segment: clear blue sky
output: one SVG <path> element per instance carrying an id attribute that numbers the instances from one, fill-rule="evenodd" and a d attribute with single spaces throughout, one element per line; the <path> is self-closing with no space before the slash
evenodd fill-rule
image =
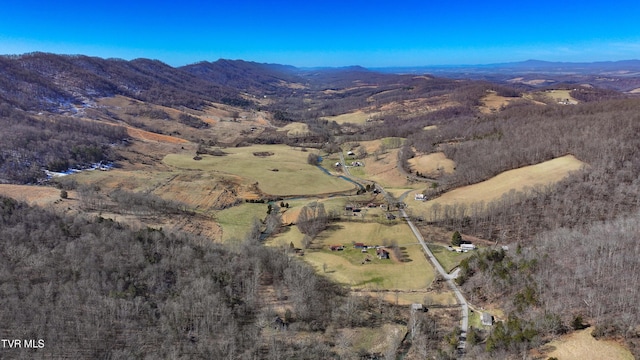
<path id="1" fill-rule="evenodd" d="M 531 59 L 575 62 L 632 59 L 640 59 L 640 1 L 565 1 L 559 0 L 509 1 L 430 1 L 327 0 L 323 1 L 210 1 L 206 0 L 142 1 L 4 0 L 0 9 L 0 54 L 18 54 L 35 51 L 131 59 L 140 57 L 158 59 L 174 66 L 223 58 L 306 66 L 335 66 L 358 65 L 370 67 L 497 63 Z"/>

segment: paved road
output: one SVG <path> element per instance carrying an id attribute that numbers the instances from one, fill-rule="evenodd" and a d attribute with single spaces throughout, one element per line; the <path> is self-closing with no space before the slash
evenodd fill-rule
<path id="1" fill-rule="evenodd" d="M 447 273 L 435 257 L 427 245 L 419 231 L 406 213 L 404 209 L 400 209 L 401 214 L 422 246 L 429 260 L 447 282 L 447 283 L 454 293 L 458 302 L 461 306 L 462 310 L 461 331 L 462 331 L 461 338 L 466 339 L 468 327 L 468 319 L 469 309 L 468 304 L 464 296 L 454 281 L 458 274 L 459 268 L 451 274 Z M 458 349 L 464 349 L 466 344 L 465 340 L 461 340 Z"/>
<path id="2" fill-rule="evenodd" d="M 466 339 L 468 328 L 468 324 L 469 306 L 464 296 L 454 281 L 458 274 L 459 269 L 450 274 L 443 268 L 434 255 L 428 247 L 422 236 L 407 214 L 405 209 L 399 209 L 400 213 L 410 227 L 415 236 L 423 248 L 428 259 L 432 263 L 434 267 L 446 281 L 448 285 L 454 293 L 457 300 L 461 307 L 462 314 L 461 325 L 461 339 Z M 340 160 L 346 176 L 351 178 L 352 177 L 345 163 L 343 153 L 340 151 Z M 464 350 L 466 344 L 466 340 L 461 340 L 459 344 L 458 349 Z M 386 191 L 378 184 L 376 184 L 376 188 L 384 195 L 386 196 Z M 404 199 L 409 192 L 409 190 L 401 195 L 401 199 Z M 429 181 L 433 181 L 431 178 Z"/>

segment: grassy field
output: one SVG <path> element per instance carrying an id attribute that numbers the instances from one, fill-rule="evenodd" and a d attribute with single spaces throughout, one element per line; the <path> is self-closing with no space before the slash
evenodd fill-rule
<path id="1" fill-rule="evenodd" d="M 555 357 L 560 360 L 587 359 L 629 360 L 635 359 L 630 351 L 618 343 L 614 341 L 597 340 L 591 336 L 592 329 L 588 328 L 562 337 L 544 346 L 545 353 L 544 357 Z"/>
<path id="2" fill-rule="evenodd" d="M 550 90 L 543 93 L 558 102 L 565 101 L 569 100 L 568 101 L 569 104 L 577 104 L 578 102 L 577 100 L 570 95 L 571 90 Z"/>
<path id="3" fill-rule="evenodd" d="M 449 250 L 444 246 L 429 244 L 429 248 L 432 252 L 438 261 L 447 272 L 451 272 L 455 267 L 457 267 L 462 260 L 471 256 L 472 256 L 473 252 L 461 253 Z"/>
<path id="4" fill-rule="evenodd" d="M 25 202 L 31 205 L 35 205 L 44 206 L 52 203 L 60 199 L 60 190 L 52 187 L 24 185 L 0 184 L 0 195 L 10 197 L 16 200 Z"/>
<path id="5" fill-rule="evenodd" d="M 406 176 L 401 174 L 397 167 L 397 163 L 398 149 L 392 149 L 379 156 L 377 161 L 374 156 L 370 156 L 365 159 L 365 165 L 362 169 L 362 174 L 360 177 L 373 181 L 380 184 L 385 187 L 401 187 L 407 184 Z"/>
<path id="6" fill-rule="evenodd" d="M 243 204 L 226 209 L 218 212 L 215 217 L 216 221 L 222 228 L 222 241 L 227 243 L 231 242 L 242 241 L 249 230 L 251 229 L 254 219 L 264 219 L 266 216 L 267 204 L 242 203 Z"/>
<path id="7" fill-rule="evenodd" d="M 484 113 L 491 113 L 501 109 L 501 107 L 506 106 L 512 101 L 521 98 L 517 97 L 506 97 L 498 95 L 495 91 L 490 91 L 482 100 L 482 104 L 484 104 L 480 106 L 480 111 Z"/>
<path id="8" fill-rule="evenodd" d="M 306 251 L 304 259 L 315 267 L 318 271 L 341 283 L 348 284 L 356 288 L 369 288 L 410 290 L 426 288 L 434 279 L 435 273 L 427 261 L 409 227 L 404 224 L 389 226 L 376 223 L 340 222 L 332 225 L 315 239 L 311 249 Z M 362 253 L 360 249 L 354 249 L 351 242 L 363 242 L 368 245 L 382 245 L 385 239 L 397 241 L 402 253 L 402 257 L 399 262 L 392 259 L 381 260 L 377 258 L 373 249 L 368 250 L 367 254 Z M 301 235 L 292 227 L 285 233 L 279 235 L 272 240 L 271 244 L 287 244 L 291 241 L 298 245 Z M 328 246 L 332 244 L 341 244 L 345 246 L 345 251 L 329 251 Z M 369 257 L 372 261 L 362 264 L 365 257 Z"/>
<path id="9" fill-rule="evenodd" d="M 304 123 L 293 122 L 279 129 L 278 131 L 286 131 L 288 137 L 294 137 L 303 136 L 309 134 L 310 132 L 308 125 Z"/>
<path id="10" fill-rule="evenodd" d="M 474 203 L 484 202 L 485 204 L 498 199 L 511 191 L 520 191 L 537 186 L 549 185 L 559 181 L 567 176 L 570 172 L 580 170 L 585 164 L 571 155 L 561 157 L 538 164 L 504 172 L 488 180 L 476 184 L 458 188 L 448 192 L 437 198 L 424 202 L 413 201 L 409 203 L 413 212 L 430 216 L 431 207 L 437 202 L 440 206 L 458 204 L 464 204 L 468 206 Z M 415 193 L 422 192 L 418 190 L 409 194 L 408 198 L 412 199 Z"/>
<path id="11" fill-rule="evenodd" d="M 226 148 L 222 150 L 228 154 L 224 156 L 217 156 L 203 155 L 201 161 L 194 160 L 192 153 L 170 154 L 163 159 L 164 163 L 175 168 L 182 169 L 217 172 L 237 175 L 252 183 L 256 183 L 263 192 L 274 195 L 309 195 L 343 191 L 354 189 L 354 185 L 337 177 L 327 175 L 316 167 L 307 164 L 307 157 L 309 153 L 283 145 L 255 145 L 250 147 Z"/>
<path id="12" fill-rule="evenodd" d="M 447 158 L 444 153 L 440 152 L 436 153 L 418 155 L 408 160 L 408 162 L 412 170 L 431 176 L 437 176 L 441 174 L 448 174 L 453 173 L 455 166 L 455 162 Z"/>
<path id="13" fill-rule="evenodd" d="M 343 114 L 335 116 L 329 116 L 323 118 L 329 121 L 334 121 L 339 124 L 349 123 L 356 124 L 365 124 L 366 120 L 378 115 L 380 113 L 366 113 L 362 111 L 355 111 L 355 112 Z"/>

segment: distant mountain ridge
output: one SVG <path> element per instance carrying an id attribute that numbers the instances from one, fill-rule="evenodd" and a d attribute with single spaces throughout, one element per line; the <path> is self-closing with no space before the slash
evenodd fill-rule
<path id="1" fill-rule="evenodd" d="M 272 91 L 276 87 L 286 87 L 292 82 L 303 81 L 295 75 L 295 68 L 281 65 L 260 64 L 241 61 L 221 60 L 214 63 L 201 63 L 179 68 L 172 67 L 158 60 L 136 59 L 128 61 L 119 59 L 105 59 L 80 55 L 59 55 L 47 53 L 31 53 L 17 56 L 0 56 L 0 100 L 23 110 L 50 110 L 57 109 L 62 105 L 81 104 L 96 98 L 123 95 L 156 104 L 168 106 L 181 106 L 198 109 L 210 102 L 218 102 L 239 106 L 245 106 L 251 104 L 242 94 L 246 92 L 262 93 Z"/>
<path id="2" fill-rule="evenodd" d="M 533 59 L 520 62 L 467 65 L 435 65 L 431 66 L 397 67 L 373 68 L 371 69 L 387 73 L 422 73 L 426 72 L 441 73 L 478 73 L 493 72 L 497 70 L 515 72 L 533 72 L 556 73 L 597 74 L 604 72 L 622 72 L 626 71 L 631 72 L 640 72 L 640 60 L 603 61 L 597 62 L 553 62 Z"/>
<path id="3" fill-rule="evenodd" d="M 217 102 L 243 107 L 248 106 L 257 98 L 268 96 L 286 97 L 300 91 L 329 89 L 366 85 L 382 85 L 403 82 L 402 75 L 428 74 L 455 79 L 476 79 L 508 83 L 537 84 L 536 87 L 558 84 L 585 84 L 623 91 L 630 91 L 640 88 L 640 60 L 584 63 L 551 62 L 535 60 L 511 63 L 459 66 L 436 66 L 393 68 L 366 68 L 359 66 L 332 68 L 297 68 L 293 66 L 221 59 L 214 62 L 205 61 L 180 67 L 172 67 L 158 60 L 142 59 L 127 60 L 117 59 L 106 59 L 81 55 L 60 55 L 36 52 L 22 55 L 0 56 L 0 101 L 25 110 L 53 110 L 89 102 L 96 98 L 121 95 L 160 105 L 198 109 L 212 102 Z"/>

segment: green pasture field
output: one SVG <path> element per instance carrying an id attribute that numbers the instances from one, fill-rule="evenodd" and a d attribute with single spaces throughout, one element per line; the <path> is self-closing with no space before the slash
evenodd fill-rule
<path id="1" fill-rule="evenodd" d="M 449 251 L 446 247 L 438 245 L 430 244 L 428 246 L 438 261 L 447 272 L 451 272 L 455 267 L 457 267 L 462 260 L 469 257 L 473 255 L 473 250 L 466 253 L 459 253 L 455 251 Z"/>
<path id="2" fill-rule="evenodd" d="M 222 149 L 228 155 L 220 156 L 202 155 L 202 160 L 194 160 L 192 153 L 170 154 L 163 159 L 164 163 L 175 168 L 226 173 L 240 176 L 253 183 L 257 182 L 259 187 L 263 192 L 274 195 L 309 195 L 345 191 L 355 189 L 353 184 L 337 177 L 331 176 L 314 166 L 307 164 L 307 159 L 309 152 L 301 151 L 285 145 L 254 145 L 249 147 L 229 148 Z M 268 154 L 268 156 L 256 156 L 256 154 Z"/>
<path id="3" fill-rule="evenodd" d="M 371 118 L 374 116 L 378 115 L 378 113 L 365 113 L 361 111 L 355 111 L 355 112 L 343 114 L 335 116 L 328 116 L 323 118 L 329 121 L 334 121 L 339 124 L 349 123 L 356 124 L 365 124 L 367 119 Z"/>
<path id="4" fill-rule="evenodd" d="M 417 241 L 406 224 L 399 224 L 391 226 L 374 223 L 348 222 L 331 223 L 330 227 L 313 240 L 312 248 L 306 251 L 304 259 L 314 266 L 320 274 L 324 273 L 332 279 L 356 288 L 369 288 L 409 290 L 422 289 L 428 287 L 435 277 L 434 270 L 427 261 Z M 354 249 L 352 242 L 362 242 L 368 245 L 383 245 L 385 239 L 397 241 L 402 253 L 402 258 L 398 262 L 392 259 L 379 260 L 376 256 L 375 249 L 369 249 L 366 254 L 359 249 Z M 344 251 L 329 251 L 329 245 L 340 244 L 346 247 Z M 365 257 L 369 257 L 372 261 L 363 263 Z"/>
<path id="5" fill-rule="evenodd" d="M 571 172 L 580 170 L 587 165 L 571 155 L 560 157 L 537 164 L 506 171 L 485 181 L 451 190 L 436 198 L 426 201 L 407 201 L 411 206 L 411 211 L 433 220 L 436 215 L 436 210 L 448 205 L 463 204 L 469 209 L 476 204 L 487 204 L 513 192 L 522 191 L 540 186 L 552 185 L 567 177 Z M 408 194 L 407 199 L 413 199 L 414 195 L 423 190 L 417 190 Z M 434 208 L 435 203 L 439 205 Z"/>
<path id="6" fill-rule="evenodd" d="M 222 240 L 226 243 L 244 240 L 245 236 L 251 228 L 254 219 L 264 219 L 266 216 L 267 204 L 261 203 L 243 203 L 243 204 L 219 211 L 215 216 L 216 222 L 222 227 L 223 231 Z"/>

